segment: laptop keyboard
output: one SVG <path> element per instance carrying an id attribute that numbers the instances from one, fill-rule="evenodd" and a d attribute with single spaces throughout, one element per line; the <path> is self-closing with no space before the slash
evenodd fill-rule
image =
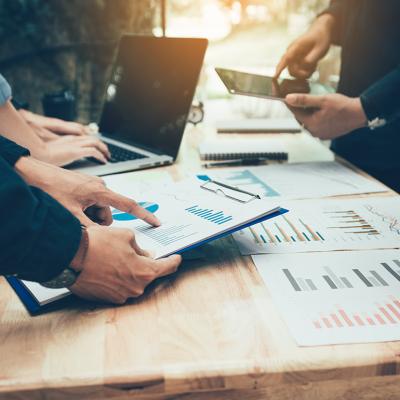
<path id="1" fill-rule="evenodd" d="M 147 158 L 147 156 L 128 149 L 124 148 L 108 143 L 107 144 L 108 148 L 111 154 L 111 157 L 109 161 L 111 163 L 116 163 L 126 161 L 136 160 L 138 159 Z"/>

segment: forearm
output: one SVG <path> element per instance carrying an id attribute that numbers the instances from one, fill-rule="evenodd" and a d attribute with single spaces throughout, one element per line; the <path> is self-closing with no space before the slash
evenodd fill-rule
<path id="1" fill-rule="evenodd" d="M 343 0 L 332 0 L 328 8 L 323 11 L 318 17 L 316 21 L 321 20 L 321 18 L 327 18 L 328 16 L 328 21 L 332 44 L 341 45 L 341 36 L 342 31 L 343 21 L 345 10 L 344 11 L 345 4 Z"/>
<path id="2" fill-rule="evenodd" d="M 3 136 L 28 149 L 34 158 L 45 160 L 47 155 L 46 152 L 46 144 L 41 140 L 24 120 L 11 103 L 11 101 L 8 101 L 0 107 L 0 132 Z"/>
<path id="3" fill-rule="evenodd" d="M 22 278 L 37 281 L 47 281 L 57 275 L 70 264 L 78 249 L 81 237 L 81 230 L 79 221 L 55 200 L 39 189 L 30 187 L 21 179 L 4 159 L 0 156 L 0 217 L 3 222 L 0 232 L 0 274 L 5 275 L 10 274 L 17 275 Z"/>

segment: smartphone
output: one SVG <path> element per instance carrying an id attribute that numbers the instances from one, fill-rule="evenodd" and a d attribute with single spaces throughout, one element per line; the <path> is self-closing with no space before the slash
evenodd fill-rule
<path id="1" fill-rule="evenodd" d="M 311 82 L 307 80 L 297 79 L 276 79 L 272 77 L 247 73 L 228 69 L 216 68 L 215 70 L 230 93 L 235 94 L 270 99 L 278 100 L 282 101 L 288 94 L 295 93 L 299 93 L 321 95 L 335 92 L 333 88 L 316 82 Z"/>

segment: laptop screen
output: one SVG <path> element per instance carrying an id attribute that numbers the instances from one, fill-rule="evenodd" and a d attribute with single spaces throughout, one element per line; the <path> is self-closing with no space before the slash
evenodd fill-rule
<path id="1" fill-rule="evenodd" d="M 122 142 L 142 147 L 159 154 L 166 154 L 176 159 L 197 84 L 207 46 L 207 40 L 203 39 L 169 38 L 161 38 L 126 35 L 122 37 L 110 80 L 106 92 L 106 97 L 100 124 L 100 130 L 103 135 Z"/>

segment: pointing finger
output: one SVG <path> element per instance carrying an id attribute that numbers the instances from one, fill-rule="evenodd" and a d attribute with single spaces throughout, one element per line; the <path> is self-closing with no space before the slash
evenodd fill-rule
<path id="1" fill-rule="evenodd" d="M 140 206 L 137 202 L 122 195 L 113 192 L 107 189 L 104 195 L 103 199 L 101 199 L 102 203 L 107 202 L 107 205 L 111 206 L 121 211 L 131 214 L 144 221 L 154 226 L 160 226 L 161 224 L 157 217 L 152 213 Z"/>
<path id="2" fill-rule="evenodd" d="M 279 78 L 279 77 L 283 71 L 288 65 L 289 61 L 286 55 L 286 53 L 281 59 L 278 64 L 276 68 L 274 77 L 275 79 Z"/>

